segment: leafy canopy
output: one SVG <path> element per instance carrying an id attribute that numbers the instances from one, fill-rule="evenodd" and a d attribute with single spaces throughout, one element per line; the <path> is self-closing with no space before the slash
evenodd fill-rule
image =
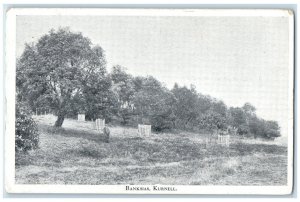
<path id="1" fill-rule="evenodd" d="M 47 34 L 41 37 L 36 44 L 26 45 L 25 49 L 18 62 L 17 71 L 18 77 L 17 86 L 20 90 L 21 98 L 27 101 L 33 110 L 40 106 L 47 106 L 59 116 L 54 126 L 60 127 L 63 123 L 64 117 L 78 101 L 86 99 L 85 90 L 92 80 L 93 84 L 102 81 L 106 74 L 104 54 L 103 49 L 99 46 L 92 47 L 91 41 L 80 33 L 73 33 L 68 28 L 56 30 L 52 30 Z"/>

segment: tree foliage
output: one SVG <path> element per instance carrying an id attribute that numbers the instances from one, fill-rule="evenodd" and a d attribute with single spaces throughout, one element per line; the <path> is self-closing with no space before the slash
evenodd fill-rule
<path id="1" fill-rule="evenodd" d="M 110 75 L 111 79 L 113 83 L 113 89 L 116 93 L 118 97 L 117 96 L 117 101 L 119 109 L 118 113 L 119 115 L 122 119 L 122 124 L 127 124 L 129 119 L 134 115 L 133 106 L 133 97 L 135 93 L 135 88 L 133 80 L 133 77 L 125 72 L 125 68 L 122 67 L 118 65 L 114 66 Z"/>
<path id="2" fill-rule="evenodd" d="M 16 107 L 16 118 L 15 125 L 16 123 L 15 139 L 15 148 L 16 152 L 26 152 L 30 150 L 38 148 L 39 139 L 39 135 L 36 123 L 35 123 L 30 114 L 30 112 L 27 108 L 23 103 L 17 102 Z"/>
<path id="3" fill-rule="evenodd" d="M 174 94 L 176 100 L 174 104 L 174 113 L 176 117 L 175 124 L 176 127 L 180 128 L 185 129 L 189 128 L 191 123 L 195 123 L 196 120 L 199 115 L 201 106 L 199 102 L 199 99 L 196 90 L 193 88 L 189 89 L 186 87 L 180 87 L 176 84 L 172 90 L 173 95 Z"/>
<path id="4" fill-rule="evenodd" d="M 207 113 L 203 114 L 200 118 L 199 124 L 201 129 L 207 129 L 210 131 L 224 131 L 226 128 L 227 127 L 226 122 L 226 118 L 220 114 L 212 110 L 209 110 Z"/>
<path id="5" fill-rule="evenodd" d="M 194 86 L 179 86 L 176 82 L 171 91 L 158 80 L 152 76 L 134 76 L 126 72 L 125 68 L 119 65 L 113 66 L 110 73 L 106 73 L 106 62 L 103 48 L 97 45 L 93 46 L 90 40 L 79 33 L 71 32 L 67 27 L 56 31 L 52 30 L 40 38 L 36 44 L 27 44 L 23 53 L 17 61 L 17 99 L 28 104 L 32 111 L 40 107 L 51 109 L 58 116 L 55 126 L 60 127 L 66 115 L 74 116 L 78 113 L 85 113 L 88 119 L 104 118 L 108 122 L 116 117 L 124 124 L 130 124 L 130 120 L 135 120 L 135 123 L 150 124 L 154 130 L 159 131 L 170 129 L 228 131 L 228 128 L 233 128 L 239 135 L 250 136 L 272 139 L 280 136 L 280 129 L 277 122 L 263 120 L 256 115 L 256 109 L 251 103 L 246 103 L 241 107 L 232 107 L 228 108 L 224 102 L 198 92 Z"/>
<path id="6" fill-rule="evenodd" d="M 80 33 L 74 33 L 67 29 L 60 29 L 56 31 L 52 30 L 47 34 L 41 37 L 36 44 L 26 45 L 25 49 L 18 62 L 17 71 L 18 77 L 17 86 L 22 93 L 21 97 L 27 101 L 33 110 L 39 106 L 48 106 L 58 117 L 55 126 L 59 127 L 63 124 L 64 118 L 73 108 L 76 104 L 80 104 L 82 100 L 86 100 L 86 93 L 91 83 L 98 87 L 103 83 L 101 79 L 105 77 L 106 72 L 105 65 L 104 52 L 100 46 L 91 47 L 91 41 Z M 98 88 L 97 94 L 107 90 L 107 88 Z"/>
<path id="7" fill-rule="evenodd" d="M 147 124 L 151 124 L 154 129 L 155 130 L 159 131 L 172 128 L 174 115 L 172 110 L 173 103 L 175 99 L 172 93 L 168 91 L 165 87 L 163 87 L 161 83 L 152 76 L 141 79 L 139 90 L 135 93 L 133 101 L 136 114 L 138 114 L 139 122 Z"/>

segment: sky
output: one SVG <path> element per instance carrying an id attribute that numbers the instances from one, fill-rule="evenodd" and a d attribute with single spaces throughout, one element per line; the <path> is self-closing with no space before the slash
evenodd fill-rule
<path id="1" fill-rule="evenodd" d="M 289 33 L 287 17 L 228 17 L 162 16 L 17 16 L 17 56 L 21 56 L 25 43 L 35 42 L 52 28 L 69 27 L 71 31 L 80 32 L 91 40 L 94 45 L 99 44 L 105 51 L 108 71 L 114 65 L 120 65 L 126 68 L 127 72 L 135 76 L 141 76 L 152 75 L 165 84 L 167 88 L 172 88 L 176 81 L 180 86 L 194 84 L 198 92 L 223 100 L 229 106 L 240 107 L 248 101 L 256 107 L 258 115 L 264 119 L 278 121 L 282 129 L 282 136 L 287 135 L 288 105 L 288 91 L 289 59 Z"/>

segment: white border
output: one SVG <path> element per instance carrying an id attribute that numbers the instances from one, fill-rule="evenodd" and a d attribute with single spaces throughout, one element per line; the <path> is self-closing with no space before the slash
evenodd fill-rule
<path id="1" fill-rule="evenodd" d="M 13 8 L 8 11 L 8 15 L 33 15 L 31 16 L 40 15 L 50 15 L 77 16 L 81 15 L 104 16 L 228 16 L 232 17 L 243 16 L 270 17 L 278 17 L 290 15 L 287 10 L 277 9 L 176 9 L 167 9 L 163 8 L 159 9 L 126 9 L 96 8 Z"/>
<path id="2" fill-rule="evenodd" d="M 6 46 L 5 57 L 6 61 L 5 76 L 6 93 L 5 97 L 6 105 L 6 120 L 5 143 L 5 188 L 8 193 L 92 193 L 115 194 L 252 194 L 275 195 L 281 195 L 290 194 L 292 190 L 293 180 L 293 87 L 294 65 L 294 17 L 291 11 L 275 9 L 270 10 L 262 9 L 242 9 L 220 9 L 216 10 L 210 9 L 82 9 L 78 8 L 74 9 L 34 8 L 29 9 L 21 8 L 11 8 L 6 14 L 7 18 L 6 23 Z M 274 16 L 278 17 L 289 16 L 289 36 L 290 50 L 289 58 L 290 62 L 289 69 L 289 109 L 288 132 L 288 182 L 287 186 L 192 186 L 188 185 L 182 186 L 178 186 L 170 185 L 178 190 L 174 192 L 166 191 L 125 191 L 125 185 L 23 185 L 15 184 L 15 157 L 14 142 L 15 120 L 15 79 L 16 73 L 15 69 L 16 65 L 16 15 L 76 15 L 121 16 L 262 16 L 267 17 Z M 147 186 L 152 188 L 152 185 Z"/>

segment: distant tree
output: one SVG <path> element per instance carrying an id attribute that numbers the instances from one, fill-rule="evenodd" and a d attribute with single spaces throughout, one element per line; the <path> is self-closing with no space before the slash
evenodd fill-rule
<path id="1" fill-rule="evenodd" d="M 237 130 L 237 132 L 240 136 L 241 135 L 245 136 L 246 134 L 246 136 L 250 134 L 250 129 L 248 124 L 243 124 L 239 125 L 239 126 Z"/>
<path id="2" fill-rule="evenodd" d="M 230 126 L 231 125 L 234 127 L 238 127 L 243 124 L 246 124 L 246 118 L 244 113 L 242 109 L 237 107 L 231 107 L 229 108 L 230 120 L 231 118 L 230 122 Z"/>
<path id="3" fill-rule="evenodd" d="M 264 125 L 263 121 L 256 117 L 252 117 L 249 121 L 249 129 L 251 134 L 253 134 L 254 138 L 256 138 L 260 136 L 264 133 Z"/>
<path id="4" fill-rule="evenodd" d="M 41 37 L 36 44 L 26 45 L 24 52 L 18 61 L 17 70 L 17 86 L 22 93 L 21 97 L 27 101 L 33 110 L 40 105 L 47 106 L 53 110 L 58 117 L 55 123 L 55 127 L 61 127 L 65 117 L 77 101 L 85 99 L 85 95 L 83 91 L 91 80 L 95 81 L 94 77 L 97 75 L 99 79 L 103 78 L 106 73 L 105 64 L 105 60 L 102 48 L 98 46 L 92 48 L 90 40 L 79 33 L 73 33 L 68 28 L 56 30 L 52 30 L 47 34 Z M 99 91 L 104 90 L 99 87 Z"/>
<path id="5" fill-rule="evenodd" d="M 162 87 L 160 82 L 150 75 L 149 77 L 139 78 L 141 82 L 141 84 L 140 88 L 134 96 L 134 104 L 136 112 L 142 117 L 145 118 L 149 118 L 149 117 L 151 113 L 151 108 L 153 105 L 153 101 L 154 101 L 160 98 L 159 96 L 159 92 L 160 92 Z"/>
<path id="6" fill-rule="evenodd" d="M 268 139 L 273 139 L 281 136 L 280 132 L 280 128 L 277 122 L 275 121 L 266 121 L 265 125 L 266 123 L 265 133 L 264 137 Z"/>
<path id="7" fill-rule="evenodd" d="M 135 92 L 137 92 L 141 90 L 143 86 L 143 82 L 145 79 L 145 77 L 137 76 L 138 77 L 134 77 L 133 80 L 134 88 Z"/>
<path id="8" fill-rule="evenodd" d="M 255 115 L 256 108 L 251 104 L 249 103 L 245 103 L 242 108 L 243 111 L 247 114 L 251 116 Z"/>
<path id="9" fill-rule="evenodd" d="M 98 118 L 105 119 L 106 122 L 110 122 L 115 114 L 117 114 L 118 110 L 118 97 L 117 93 L 113 91 L 112 86 L 112 81 L 108 76 L 104 75 L 100 75 L 94 74 L 89 77 L 89 79 L 84 86 L 82 92 L 82 103 L 78 105 L 80 107 L 78 111 L 83 111 L 88 119 L 94 120 Z"/>
<path id="10" fill-rule="evenodd" d="M 175 82 L 173 89 L 178 89 L 179 87 L 178 83 Z"/>
<path id="11" fill-rule="evenodd" d="M 198 109 L 201 114 L 203 114 L 208 111 L 208 110 L 212 108 L 212 100 L 210 96 L 200 94 L 199 92 L 198 95 L 198 108 L 200 109 Z"/>
<path id="12" fill-rule="evenodd" d="M 280 137 L 280 128 L 277 122 L 275 121 L 266 121 L 262 119 L 256 118 L 258 117 L 254 117 L 250 120 L 249 125 L 249 126 L 251 134 L 253 134 L 254 138 L 258 138 L 258 137 L 266 139 L 273 139 L 279 137 Z"/>
<path id="13" fill-rule="evenodd" d="M 159 131 L 172 128 L 174 119 L 173 107 L 173 103 L 175 99 L 172 93 L 168 89 L 164 88 L 160 82 L 153 77 L 142 78 L 138 78 L 142 81 L 141 83 L 140 90 L 135 94 L 134 99 L 134 104 L 135 110 L 139 117 L 142 123 L 147 123 L 147 121 L 152 125 L 153 129 Z"/>
<path id="14" fill-rule="evenodd" d="M 133 77 L 125 72 L 125 68 L 122 67 L 118 65 L 114 66 L 110 75 L 113 82 L 113 91 L 117 93 L 118 97 L 119 111 L 119 115 L 121 116 L 123 124 L 127 124 L 128 120 L 133 116 L 133 99 L 135 91 L 135 87 L 133 79 Z"/>
<path id="15" fill-rule="evenodd" d="M 175 115 L 173 111 L 173 106 L 175 101 L 175 97 L 174 96 L 171 92 L 166 89 L 164 89 L 158 94 L 162 97 L 160 99 L 156 99 L 151 108 L 151 112 L 150 121 L 156 131 L 161 131 L 169 129 L 172 129 L 174 126 Z"/>
<path id="16" fill-rule="evenodd" d="M 245 135 L 249 133 L 250 131 L 248 124 L 247 118 L 245 113 L 242 108 L 236 107 L 237 108 L 231 107 L 229 110 L 228 122 L 229 124 L 230 125 L 238 129 L 237 132 L 241 135 Z"/>
<path id="17" fill-rule="evenodd" d="M 201 129 L 206 129 L 212 132 L 216 132 L 225 131 L 227 127 L 226 120 L 226 118 L 220 114 L 212 110 L 209 110 L 209 111 L 202 115 L 199 120 L 199 125 Z"/>
<path id="18" fill-rule="evenodd" d="M 211 109 L 215 112 L 224 117 L 226 117 L 227 110 L 227 106 L 225 105 L 223 101 L 218 101 L 216 102 L 212 102 L 211 105 Z"/>
<path id="19" fill-rule="evenodd" d="M 246 119 L 246 126 L 247 124 L 250 131 L 250 129 L 249 124 L 250 126 L 250 121 L 255 118 L 256 118 L 256 108 L 251 104 L 247 102 L 248 103 L 245 103 L 241 109 L 243 110 L 245 119 Z"/>
<path id="20" fill-rule="evenodd" d="M 195 89 L 193 88 L 190 89 L 184 86 L 185 87 L 180 87 L 176 84 L 173 89 L 171 91 L 174 95 L 176 100 L 174 106 L 174 112 L 176 119 L 175 123 L 175 127 L 184 129 L 188 129 L 188 125 L 195 125 L 198 117 L 201 111 L 200 108 L 201 108 L 201 104 L 200 104 L 198 95 Z"/>

